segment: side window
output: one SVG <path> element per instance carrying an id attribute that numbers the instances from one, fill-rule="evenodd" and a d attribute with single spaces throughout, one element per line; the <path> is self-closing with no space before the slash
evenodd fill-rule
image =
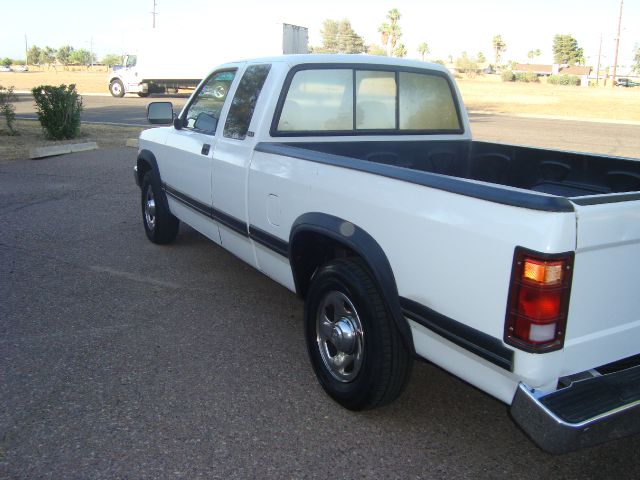
<path id="1" fill-rule="evenodd" d="M 235 75 L 236 71 L 222 71 L 215 73 L 207 79 L 206 83 L 201 88 L 192 102 L 186 114 L 186 128 L 192 129 L 209 134 L 214 134 L 216 129 L 219 117 L 230 87 Z"/>
<path id="2" fill-rule="evenodd" d="M 231 104 L 230 108 L 224 128 L 224 137 L 240 140 L 245 139 L 247 134 L 253 113 L 262 88 L 266 80 L 271 67 L 272 66 L 267 64 L 248 66 L 239 84 Z"/>

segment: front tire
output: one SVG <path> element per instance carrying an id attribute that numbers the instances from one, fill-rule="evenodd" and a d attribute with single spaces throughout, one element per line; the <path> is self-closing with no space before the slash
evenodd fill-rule
<path id="1" fill-rule="evenodd" d="M 403 391 L 409 377 L 412 365 L 412 358 L 404 345 L 379 289 L 365 265 L 358 259 L 337 259 L 322 267 L 315 276 L 305 303 L 305 335 L 309 357 L 319 382 L 327 394 L 344 407 L 353 410 L 365 410 L 385 405 L 396 399 Z"/>
<path id="2" fill-rule="evenodd" d="M 157 244 L 166 244 L 172 242 L 177 236 L 179 225 L 179 221 L 166 207 L 166 200 L 159 182 L 151 172 L 147 172 L 144 177 L 141 189 L 141 200 L 142 216 L 145 232 L 149 240 Z"/>
<path id="3" fill-rule="evenodd" d="M 110 84 L 109 89 L 113 97 L 122 98 L 125 94 L 125 89 L 122 81 L 118 79 L 114 79 Z"/>

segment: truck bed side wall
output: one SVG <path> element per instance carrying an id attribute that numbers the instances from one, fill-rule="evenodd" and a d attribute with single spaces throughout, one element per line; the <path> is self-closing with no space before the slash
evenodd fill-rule
<path id="1" fill-rule="evenodd" d="M 417 170 L 494 183 L 566 197 L 575 197 L 607 193 L 640 191 L 640 162 L 629 159 L 543 149 L 464 140 L 458 141 L 413 141 L 399 140 L 381 142 L 369 141 L 355 142 L 292 142 L 288 145 L 322 152 Z"/>

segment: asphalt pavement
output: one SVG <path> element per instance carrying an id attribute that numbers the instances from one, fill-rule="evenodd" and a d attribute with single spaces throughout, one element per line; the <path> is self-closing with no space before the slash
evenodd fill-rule
<path id="1" fill-rule="evenodd" d="M 317 383 L 307 360 L 302 329 L 302 303 L 289 292 L 183 224 L 175 244 L 160 247 L 147 241 L 141 223 L 138 190 L 131 175 L 136 150 L 126 148 L 73 154 L 36 161 L 0 162 L 0 479 L 52 479 L 367 478 L 636 479 L 640 470 L 640 437 L 634 437 L 562 456 L 541 453 L 510 420 L 505 405 L 430 364 L 417 361 L 406 393 L 390 406 L 361 414 L 344 410 L 326 396 Z"/>

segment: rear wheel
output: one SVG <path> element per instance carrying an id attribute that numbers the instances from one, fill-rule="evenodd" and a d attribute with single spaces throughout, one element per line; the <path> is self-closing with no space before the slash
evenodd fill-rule
<path id="1" fill-rule="evenodd" d="M 165 207 L 166 203 L 163 192 L 157 179 L 149 172 L 144 175 L 141 191 L 141 203 L 143 223 L 146 234 L 150 241 L 159 244 L 164 244 L 172 242 L 177 236 L 179 225 L 179 220 Z"/>
<path id="2" fill-rule="evenodd" d="M 352 410 L 364 410 L 384 405 L 396 399 L 403 391 L 411 371 L 412 359 L 404 344 L 379 290 L 367 268 L 359 259 L 337 259 L 322 267 L 316 274 L 308 294 L 305 306 L 305 335 L 309 356 L 317 378 L 327 394 L 343 406 Z"/>
<path id="3" fill-rule="evenodd" d="M 149 95 L 149 93 L 147 92 L 139 92 L 137 93 L 139 97 L 148 97 Z"/>

